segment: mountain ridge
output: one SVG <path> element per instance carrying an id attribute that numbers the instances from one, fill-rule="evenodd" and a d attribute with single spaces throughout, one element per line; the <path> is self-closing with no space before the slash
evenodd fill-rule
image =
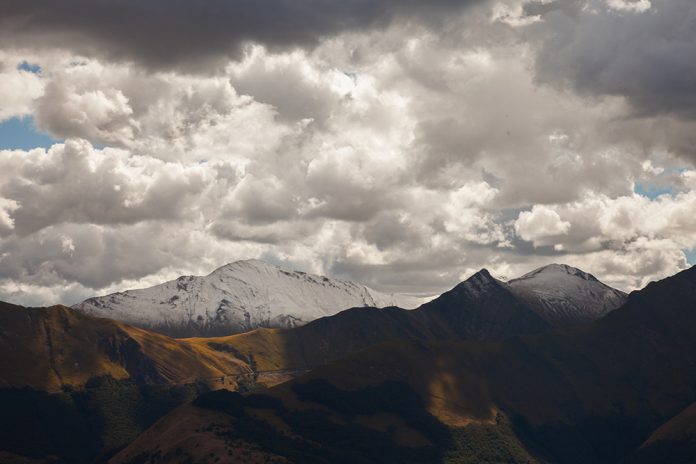
<path id="1" fill-rule="evenodd" d="M 194 343 L 202 344 L 214 349 L 233 349 L 245 357 L 254 359 L 255 363 L 265 370 L 284 369 L 311 369 L 341 358 L 376 344 L 402 340 L 498 340 L 526 334 L 539 333 L 550 330 L 552 326 L 522 301 L 518 299 L 507 284 L 493 277 L 485 268 L 433 300 L 413 310 L 391 307 L 376 310 L 372 308 L 352 308 L 331 316 L 318 319 L 300 327 L 284 330 L 260 328 L 250 332 L 223 337 L 193 339 Z"/>
<path id="2" fill-rule="evenodd" d="M 129 324 L 177 337 L 216 336 L 248 331 L 258 327 L 289 328 L 300 326 L 315 319 L 357 306 L 378 307 L 397 305 L 413 309 L 423 302 L 424 298 L 405 295 L 380 293 L 361 284 L 295 271 L 286 270 L 260 260 L 243 260 L 224 265 L 204 276 L 184 276 L 149 288 L 129 290 L 99 297 L 90 298 L 73 306 L 77 310 L 93 315 L 120 320 Z"/>
<path id="3" fill-rule="evenodd" d="M 223 336 L 259 328 L 290 328 L 302 326 L 314 320 L 356 307 L 383 307 L 396 306 L 408 309 L 417 309 L 433 299 L 405 295 L 380 293 L 360 284 L 294 271 L 286 270 L 260 260 L 245 260 L 223 265 L 205 276 L 184 276 L 149 288 L 124 291 L 100 297 L 90 298 L 72 307 L 87 314 L 115 319 L 136 326 L 177 337 Z M 602 283 L 590 274 L 569 266 L 554 264 L 537 269 L 507 283 L 494 279 L 486 268 L 471 276 L 468 290 L 474 297 L 477 291 L 475 281 L 483 285 L 491 279 L 508 289 L 546 321 L 556 328 L 588 323 L 604 315 L 622 304 L 626 295 Z M 549 275 L 549 270 L 557 271 Z"/>

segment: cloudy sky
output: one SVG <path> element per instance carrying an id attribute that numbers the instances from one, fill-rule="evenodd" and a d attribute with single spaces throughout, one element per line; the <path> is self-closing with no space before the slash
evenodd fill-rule
<path id="1" fill-rule="evenodd" d="M 0 299 L 27 304 L 74 303 L 88 296 L 158 283 L 182 274 L 205 274 L 226 262 L 255 257 L 294 268 L 363 282 L 382 291 L 440 292 L 484 266 L 500 278 L 511 278 L 549 262 L 575 265 L 626 291 L 696 263 L 696 3 L 692 0 L 211 0 L 203 3 L 186 0 L 11 0 L 0 3 Z"/>

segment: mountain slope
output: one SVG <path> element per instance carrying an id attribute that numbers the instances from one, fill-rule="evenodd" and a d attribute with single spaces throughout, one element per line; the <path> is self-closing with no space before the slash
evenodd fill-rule
<path id="1" fill-rule="evenodd" d="M 190 401 L 203 391 L 219 388 L 244 388 L 257 382 L 275 379 L 258 379 L 249 366 L 232 352 L 220 351 L 131 327 L 119 322 L 87 316 L 67 307 L 26 308 L 0 302 L 0 450 L 0 462 L 100 463 L 132 441 L 159 418 L 180 404 Z"/>
<path id="2" fill-rule="evenodd" d="M 64 307 L 24 309 L 5 304 L 0 311 L 0 348 L 13 355 L 0 357 L 0 386 L 31 386 L 39 389 L 56 390 L 65 385 L 82 385 L 92 376 L 109 375 L 115 378 L 133 378 L 145 383 L 180 383 L 197 379 L 249 372 L 310 369 L 382 342 L 397 340 L 497 340 L 523 334 L 540 333 L 552 327 L 519 298 L 510 286 L 492 277 L 485 269 L 415 311 L 393 307 L 376 310 L 372 308 L 354 308 L 291 330 L 262 329 L 230 337 L 178 340 L 104 319 L 94 318 Z"/>
<path id="3" fill-rule="evenodd" d="M 510 285 L 493 278 L 487 270 L 482 270 L 439 297 L 414 310 L 387 308 L 377 311 L 367 308 L 354 308 L 289 331 L 261 329 L 247 333 L 213 339 L 197 339 L 192 342 L 219 349 L 232 347 L 248 359 L 252 359 L 262 369 L 300 369 L 313 368 L 382 342 L 398 340 L 499 340 L 525 334 L 539 333 L 556 328 L 586 324 L 597 318 L 619 301 L 623 301 L 623 294 L 606 286 L 582 271 L 564 266 L 563 276 L 548 278 L 546 268 L 534 272 Z M 542 287 L 549 290 L 541 296 L 552 295 L 544 300 L 534 297 L 532 292 Z"/>
<path id="4" fill-rule="evenodd" d="M 516 295 L 524 301 L 544 319 L 555 327 L 564 327 L 585 324 L 602 317 L 620 306 L 625 302 L 627 295 L 602 283 L 593 276 L 578 269 L 563 264 L 552 264 L 535 270 L 507 283 Z"/>
<path id="5" fill-rule="evenodd" d="M 192 339 L 192 343 L 203 345 L 210 349 L 227 350 L 232 349 L 244 359 L 248 359 L 261 370 L 289 369 L 304 369 L 316 367 L 379 343 L 398 340 L 499 340 L 523 334 L 538 333 L 549 329 L 550 325 L 517 298 L 506 284 L 494 278 L 484 269 L 434 300 L 412 311 L 394 307 L 377 310 L 373 308 L 353 308 L 330 317 L 322 318 L 303 326 L 290 330 L 258 329 L 247 333 L 218 338 Z"/>
<path id="6" fill-rule="evenodd" d="M 38 457 L 53 453 L 68 458 L 72 462 L 87 462 L 97 453 L 106 453 L 132 440 L 134 433 L 150 423 L 151 419 L 139 421 L 139 410 L 153 402 L 140 399 L 144 395 L 127 384 L 117 383 L 106 388 L 92 388 L 94 377 L 108 375 L 116 379 L 131 379 L 138 385 L 154 383 L 172 385 L 194 382 L 203 382 L 214 388 L 222 386 L 217 381 L 224 376 L 227 388 L 237 388 L 235 372 L 249 383 L 263 381 L 267 370 L 281 370 L 276 376 L 291 376 L 303 369 L 315 367 L 387 339 L 419 339 L 458 338 L 462 336 L 503 337 L 522 331 L 542 329 L 543 324 L 534 313 L 519 305 L 503 283 L 483 272 L 456 287 L 440 301 L 420 310 L 357 308 L 290 330 L 264 329 L 221 339 L 173 339 L 105 319 L 94 318 L 65 307 L 27 309 L 8 305 L 0 314 L 0 347 L 7 356 L 0 357 L 0 388 L 0 405 L 12 411 L 13 425 L 7 423 L 6 440 L 0 440 L 0 448 L 25 456 Z M 44 435 L 71 423 L 98 420 L 103 416 L 109 418 L 103 432 L 88 433 L 89 440 L 108 440 L 108 445 L 79 447 L 80 441 L 59 434 L 47 442 L 33 447 L 22 438 L 40 429 Z M 78 387 L 75 393 L 46 396 L 39 392 L 25 392 L 10 388 L 21 386 L 57 392 L 68 387 Z M 85 396 L 98 398 L 96 406 L 85 411 L 80 407 L 65 407 L 64 403 L 80 403 Z M 24 411 L 32 410 L 38 404 L 46 418 L 37 422 L 25 417 Z M 91 429 L 81 424 L 74 429 L 86 433 Z M 496 319 L 485 319 L 486 308 L 492 308 L 488 313 Z M 194 422 L 184 421 L 171 431 Z M 273 456 L 258 450 L 253 455 Z M 123 412 L 119 406 L 122 402 L 129 405 Z M 220 449 L 216 444 L 206 454 Z M 249 456 L 241 452 L 241 463 Z M 158 407 L 159 415 L 167 411 Z"/>
<path id="7" fill-rule="evenodd" d="M 567 331 L 522 337 L 501 341 L 390 342 L 318 368 L 301 378 L 273 388 L 265 396 L 244 397 L 224 392 L 206 395 L 193 402 L 197 408 L 226 414 L 225 430 L 197 437 L 198 443 L 224 438 L 227 447 L 246 446 L 303 463 L 351 462 L 356 463 L 409 462 L 615 464 L 628 459 L 657 428 L 696 401 L 696 267 L 632 293 L 623 307 L 588 327 Z M 111 462 L 119 463 L 149 456 L 157 449 L 166 460 L 171 438 L 163 434 L 150 434 L 146 441 L 137 440 Z M 170 417 L 160 420 L 159 430 L 167 430 Z M 183 457 L 196 450 L 182 448 Z"/>
<path id="8" fill-rule="evenodd" d="M 173 336 L 217 336 L 246 331 L 259 327 L 296 327 L 321 317 L 328 316 L 352 307 L 381 307 L 397 305 L 406 308 L 415 308 L 423 302 L 422 298 L 400 295 L 382 294 L 362 285 L 296 271 L 288 271 L 258 260 L 247 260 L 228 264 L 203 277 L 187 276 L 146 289 L 131 290 L 106 296 L 91 298 L 73 307 L 91 315 L 119 320 L 133 325 Z"/>
<path id="9" fill-rule="evenodd" d="M 250 367 L 230 353 L 211 349 L 128 326 L 111 320 L 89 317 L 67 307 L 27 308 L 0 302 L 0 388 L 30 387 L 39 390 L 54 392 L 67 387 L 81 387 L 94 377 L 109 376 L 115 379 L 131 379 L 141 384 L 183 384 L 199 381 L 203 382 L 226 375 L 245 375 L 251 373 Z"/>

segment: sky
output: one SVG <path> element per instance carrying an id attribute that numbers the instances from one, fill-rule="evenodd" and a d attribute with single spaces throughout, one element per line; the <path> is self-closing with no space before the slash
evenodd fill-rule
<path id="1" fill-rule="evenodd" d="M 696 264 L 696 2 L 689 0 L 323 0 L 249 2 L 240 0 L 174 1 L 11 0 L 0 5 L 0 299 L 30 305 L 78 302 L 93 295 L 152 285 L 186 274 L 203 275 L 228 262 L 256 257 L 286 267 L 357 281 L 382 291 L 432 294 L 444 291 L 482 267 L 504 280 L 556 261 L 578 267 L 627 292 Z"/>

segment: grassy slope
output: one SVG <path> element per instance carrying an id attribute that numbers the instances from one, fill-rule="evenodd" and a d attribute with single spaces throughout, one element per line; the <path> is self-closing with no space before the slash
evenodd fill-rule
<path id="1" fill-rule="evenodd" d="M 54 455 L 56 462 L 91 462 L 105 458 L 131 442 L 157 419 L 182 403 L 211 388 L 236 388 L 238 382 L 251 378 L 251 368 L 232 354 L 141 330 L 114 321 L 86 316 L 66 307 L 25 308 L 0 302 L 0 408 L 3 418 L 0 422 L 0 448 L 8 460 L 41 459 Z M 232 374 L 223 384 L 219 378 Z"/>
<path id="2" fill-rule="evenodd" d="M 27 387 L 56 393 L 65 387 L 79 387 L 86 384 L 90 378 L 107 375 L 117 379 L 131 379 L 144 384 L 183 384 L 199 381 L 213 383 L 223 375 L 251 373 L 251 369 L 231 353 L 210 349 L 206 346 L 173 339 L 105 319 L 89 317 L 63 306 L 44 308 L 25 308 L 0 302 L 0 349 L 3 354 L 0 358 L 0 388 Z"/>

